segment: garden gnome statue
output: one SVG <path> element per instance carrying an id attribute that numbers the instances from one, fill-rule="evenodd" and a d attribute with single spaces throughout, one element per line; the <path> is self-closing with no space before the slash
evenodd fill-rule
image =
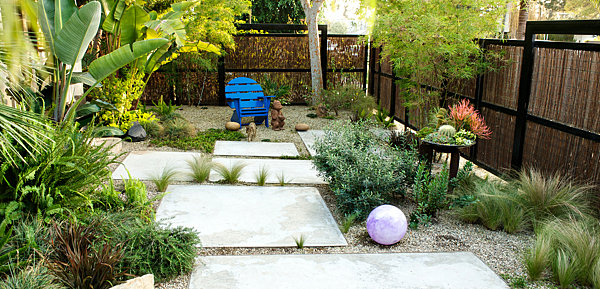
<path id="1" fill-rule="evenodd" d="M 273 130 L 277 131 L 282 130 L 285 123 L 284 121 L 285 119 L 282 112 L 281 111 L 283 107 L 280 101 L 276 100 L 273 102 L 273 106 L 271 112 L 271 125 Z"/>

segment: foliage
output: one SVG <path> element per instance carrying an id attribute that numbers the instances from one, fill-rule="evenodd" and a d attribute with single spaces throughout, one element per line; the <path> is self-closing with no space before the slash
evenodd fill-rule
<path id="1" fill-rule="evenodd" d="M 286 105 L 290 103 L 289 99 L 291 87 L 284 84 L 280 85 L 269 77 L 265 75 L 261 81 L 261 86 L 266 96 L 274 96 L 273 100 L 277 100 L 281 102 L 281 104 Z"/>
<path id="2" fill-rule="evenodd" d="M 13 234 L 6 246 L 5 250 L 19 250 L 19 257 L 23 260 L 33 260 L 40 254 L 44 256 L 48 254 L 52 250 L 52 246 L 50 242 L 47 241 L 51 239 L 51 230 L 46 221 L 41 218 L 33 216 L 25 216 L 17 222 L 15 222 L 11 228 L 13 230 Z"/>
<path id="3" fill-rule="evenodd" d="M 480 138 L 485 139 L 489 139 L 491 134 L 491 130 L 486 126 L 482 116 L 480 114 L 469 102 L 469 101 L 465 99 L 458 103 L 450 107 L 449 116 L 453 125 L 458 131 L 463 130 L 469 131 L 476 135 Z"/>
<path id="4" fill-rule="evenodd" d="M 216 163 L 215 167 L 215 171 L 222 177 L 222 182 L 229 184 L 234 184 L 238 182 L 240 177 L 243 170 L 246 166 L 246 164 L 239 162 L 237 162 L 233 164 L 229 168 L 224 165 Z"/>
<path id="5" fill-rule="evenodd" d="M 25 157 L 29 157 L 34 159 L 47 149 L 48 133 L 52 128 L 45 123 L 43 116 L 23 109 L 10 107 L 0 103 L 0 154 L 2 162 L 9 162 L 13 165 L 22 162 L 26 162 Z"/>
<path id="6" fill-rule="evenodd" d="M 155 184 L 159 192 L 165 192 L 170 183 L 173 181 L 176 176 L 177 176 L 178 172 L 174 167 L 171 167 L 165 166 L 160 173 L 156 174 L 151 177 L 151 181 Z"/>
<path id="7" fill-rule="evenodd" d="M 125 206 L 130 210 L 139 212 L 139 217 L 150 221 L 154 219 L 154 211 L 152 205 L 153 202 L 164 197 L 164 194 L 160 194 L 156 196 L 151 199 L 148 199 L 146 185 L 138 179 L 133 179 L 130 174 L 128 179 L 124 180 L 124 193 L 126 197 L 126 201 Z"/>
<path id="8" fill-rule="evenodd" d="M 189 150 L 193 149 L 200 150 L 207 153 L 212 153 L 216 140 L 238 141 L 245 137 L 245 135 L 239 131 L 230 131 L 222 129 L 209 129 L 205 131 L 198 132 L 196 136 L 177 139 L 157 139 L 149 141 L 151 144 L 157 146 L 168 146 L 185 150 Z"/>
<path id="9" fill-rule="evenodd" d="M 393 117 L 389 117 L 390 113 L 384 108 L 380 106 L 379 105 L 376 113 L 375 116 L 376 121 L 385 128 L 389 128 L 393 126 L 394 126 L 394 121 Z"/>
<path id="10" fill-rule="evenodd" d="M 530 279 L 535 280 L 539 280 L 550 262 L 552 252 L 550 236 L 546 233 L 542 233 L 537 235 L 533 248 L 529 249 L 526 254 L 524 262 Z"/>
<path id="11" fill-rule="evenodd" d="M 263 165 L 264 166 L 261 166 L 259 170 L 256 174 L 256 180 L 258 185 L 260 186 L 264 186 L 266 182 L 267 176 L 268 178 L 269 171 L 267 167 Z"/>
<path id="12" fill-rule="evenodd" d="M 531 217 L 535 224 L 548 219 L 573 217 L 578 218 L 591 214 L 591 199 L 593 195 L 593 186 L 578 184 L 570 178 L 557 173 L 545 176 L 539 171 L 533 168 L 520 171 L 514 182 L 518 190 L 516 198 Z"/>
<path id="13" fill-rule="evenodd" d="M 171 104 L 171 101 L 169 101 L 169 105 L 165 103 L 162 96 L 161 96 L 159 101 L 160 102 L 156 103 L 153 102 L 154 107 L 150 110 L 152 111 L 157 114 L 157 115 L 161 120 L 162 121 L 168 121 L 173 120 L 177 118 L 181 118 L 181 115 L 176 112 L 180 107 Z"/>
<path id="14" fill-rule="evenodd" d="M 281 174 L 277 175 L 278 182 L 280 186 L 285 186 L 288 182 L 289 184 L 289 182 L 288 178 L 287 180 L 284 173 L 282 170 Z"/>
<path id="15" fill-rule="evenodd" d="M 191 176 L 199 183 L 203 183 L 209 178 L 211 170 L 214 165 L 211 158 L 207 156 L 195 156 L 193 160 L 188 161 L 189 166 L 192 171 Z"/>
<path id="16" fill-rule="evenodd" d="M 18 269 L 26 264 L 27 260 L 19 260 L 19 251 L 27 249 L 30 245 L 28 244 L 21 248 L 13 249 L 8 246 L 7 245 L 11 238 L 13 229 L 11 228 L 6 232 L 3 228 L 0 232 L 0 273 L 4 274 L 12 270 Z"/>
<path id="17" fill-rule="evenodd" d="M 91 62 L 86 73 L 75 73 L 73 68 L 76 63 L 80 62 L 98 31 L 101 20 L 101 4 L 95 0 L 77 8 L 75 1 L 67 1 L 59 2 L 56 6 L 53 0 L 38 1 L 39 8 L 38 13 L 42 30 L 54 61 L 53 81 L 54 85 L 53 94 L 55 109 L 53 117 L 56 121 L 73 118 L 75 112 L 72 108 L 67 114 L 67 94 L 71 83 L 82 82 L 90 86 L 83 95 L 72 107 L 76 108 L 99 83 L 115 71 L 165 44 L 167 40 L 162 38 L 150 39 L 134 42 L 129 45 L 123 46 Z"/>
<path id="18" fill-rule="evenodd" d="M 49 257 L 50 267 L 53 272 L 61 281 L 66 287 L 75 289 L 86 288 L 91 288 L 106 289 L 115 285 L 117 279 L 124 275 L 123 271 L 116 268 L 116 266 L 122 259 L 123 255 L 119 245 L 114 245 L 107 243 L 94 247 L 94 243 L 97 239 L 99 235 L 96 229 L 100 224 L 93 222 L 87 225 L 76 224 L 72 223 L 54 224 L 55 238 L 53 242 L 54 248 Z"/>
<path id="19" fill-rule="evenodd" d="M 42 265 L 35 265 L 9 274 L 6 279 L 0 281 L 0 289 L 60 289 L 64 288 L 53 275 L 49 273 L 47 268 Z"/>
<path id="20" fill-rule="evenodd" d="M 152 121 L 150 122 L 140 122 L 140 124 L 145 130 L 148 136 L 152 138 L 158 138 L 164 135 L 164 127 L 157 121 Z"/>
<path id="21" fill-rule="evenodd" d="M 14 166 L 7 163 L 2 164 L 1 169 L 3 177 L 0 181 L 0 200 L 5 204 L 14 202 L 11 206 L 20 208 L 25 211 L 44 216 L 60 213 L 65 209 L 78 209 L 91 204 L 91 195 L 98 185 L 109 177 L 108 165 L 115 162 L 116 157 L 110 151 L 111 147 L 91 145 L 93 128 L 80 134 L 77 124 L 70 122 L 65 122 L 51 131 L 43 143 L 38 144 L 32 151 L 37 151 L 36 156 L 27 156 L 24 161 L 17 162 Z M 38 149 L 45 146 L 46 150 Z"/>
<path id="22" fill-rule="evenodd" d="M 359 216 L 355 213 L 351 214 L 347 214 L 344 219 L 342 224 L 340 227 L 341 232 L 345 234 L 348 233 L 348 232 L 352 225 L 355 225 L 357 217 Z"/>
<path id="23" fill-rule="evenodd" d="M 429 129 L 423 129 L 419 132 L 425 140 L 445 144 L 468 145 L 473 144 L 476 138 L 489 139 L 491 134 L 491 130 L 486 125 L 483 118 L 477 110 L 470 104 L 468 100 L 463 100 L 457 104 L 450 106 L 448 110 L 441 108 L 434 109 L 430 114 Z M 451 126 L 455 133 L 451 134 L 445 133 Z"/>
<path id="24" fill-rule="evenodd" d="M 376 105 L 372 97 L 368 96 L 362 88 L 352 85 L 340 85 L 340 86 L 327 90 L 322 90 L 321 103 L 329 110 L 333 110 L 336 116 L 338 116 L 341 109 L 350 109 L 356 113 L 357 113 L 363 110 L 370 112 Z"/>
<path id="25" fill-rule="evenodd" d="M 447 206 L 446 194 L 448 190 L 448 171 L 445 167 L 441 172 L 434 176 L 430 175 L 428 164 L 421 163 L 418 168 L 416 173 L 412 192 L 411 192 L 410 196 L 417 205 L 416 210 L 412 212 L 409 218 L 411 227 L 416 228 L 420 224 L 426 225 L 432 218 L 436 216 L 437 212 Z"/>
<path id="26" fill-rule="evenodd" d="M 266 0 L 252 0 L 252 22 L 261 23 L 289 23 L 300 24 L 304 17 L 304 11 L 299 0 L 280 0 L 276 1 Z"/>
<path id="27" fill-rule="evenodd" d="M 382 47 L 382 59 L 389 59 L 397 76 L 404 78 L 399 93 L 405 97 L 407 106 L 415 106 L 424 112 L 429 105 L 439 103 L 439 94 L 431 94 L 428 90 L 421 88 L 419 84 L 432 84 L 441 88 L 441 96 L 445 96 L 444 92 L 450 85 L 459 86 L 462 80 L 471 79 L 481 72 L 491 68 L 489 63 L 486 59 L 495 55 L 483 50 L 474 39 L 489 37 L 498 31 L 498 24 L 505 13 L 506 2 L 499 0 L 459 0 L 455 1 L 435 0 L 430 1 L 410 0 L 384 0 L 374 1 L 377 5 L 371 36 L 375 45 Z"/>
<path id="28" fill-rule="evenodd" d="M 362 219 L 375 207 L 404 194 L 407 189 L 412 183 L 416 170 L 417 154 L 413 147 L 408 150 L 394 149 L 386 145 L 370 131 L 367 123 L 358 122 L 356 123 L 340 123 L 327 130 L 325 136 L 317 141 L 315 145 L 316 154 L 313 158 L 313 162 L 320 175 L 329 181 L 330 186 L 337 198 L 337 205 L 340 212 L 348 214 L 357 213 Z"/>
<path id="29" fill-rule="evenodd" d="M 173 140 L 194 138 L 196 134 L 196 128 L 188 121 L 184 119 L 180 118 L 175 119 L 171 120 L 164 123 L 163 137 L 167 139 Z"/>
<path id="30" fill-rule="evenodd" d="M 125 112 L 121 114 L 115 111 L 106 111 L 101 115 L 101 119 L 106 126 L 118 128 L 122 131 L 126 132 L 131 128 L 136 120 L 141 126 L 146 126 L 153 125 L 150 123 L 156 123 L 157 121 L 155 117 L 152 113 L 144 112 L 140 110 L 130 110 Z"/>
<path id="31" fill-rule="evenodd" d="M 102 223 L 99 227 L 100 233 L 110 239 L 110 243 L 117 244 L 124 244 L 121 248 L 123 256 L 122 261 L 116 266 L 121 270 L 127 268 L 130 274 L 138 276 L 146 274 L 154 274 L 156 282 L 166 281 L 180 275 L 191 272 L 200 242 L 196 232 L 191 229 L 182 227 L 172 228 L 164 224 L 152 221 L 148 222 L 138 219 L 134 213 L 123 211 L 125 212 L 96 215 L 92 219 L 99 219 Z"/>

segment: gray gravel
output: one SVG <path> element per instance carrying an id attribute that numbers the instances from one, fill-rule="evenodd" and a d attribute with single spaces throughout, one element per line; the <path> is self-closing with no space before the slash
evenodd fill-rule
<path id="1" fill-rule="evenodd" d="M 452 211 L 443 211 L 430 226 L 408 231 L 403 240 L 392 246 L 384 246 L 374 243 L 369 237 L 364 224 L 356 224 L 344 235 L 348 242 L 348 247 L 306 248 L 302 249 L 290 248 L 202 248 L 199 252 L 200 256 L 217 255 L 289 254 L 367 253 L 414 252 L 440 252 L 469 251 L 476 255 L 499 275 L 526 276 L 525 270 L 521 260 L 524 252 L 532 243 L 534 236 L 532 232 L 525 232 L 511 235 L 500 231 L 491 231 L 480 225 L 465 224 L 452 215 Z M 300 153 L 306 155 L 307 151 L 299 136 L 293 129 L 296 123 L 305 122 L 313 129 L 323 129 L 336 120 L 317 118 L 313 119 L 305 116 L 314 111 L 304 106 L 287 106 L 282 110 L 286 118 L 285 131 L 274 131 L 259 125 L 257 135 L 259 140 L 268 138 L 272 141 L 291 142 L 295 143 Z M 199 131 L 211 128 L 223 128 L 231 115 L 231 110 L 227 107 L 208 107 L 204 109 L 197 107 L 183 107 L 180 111 L 181 115 L 192 122 Z M 136 143 L 123 143 L 123 152 L 138 150 L 181 151 L 175 148 L 150 146 L 148 141 Z M 326 185 L 317 187 L 337 221 L 341 224 L 343 217 L 335 210 L 335 197 Z M 188 288 L 189 275 L 179 277 L 169 282 L 157 284 L 155 288 L 167 289 Z M 396 204 L 408 216 L 415 206 L 406 200 L 399 200 Z M 157 194 L 154 185 L 147 181 L 150 196 Z M 338 119 L 349 119 L 349 113 L 344 111 Z M 534 287 L 545 288 L 548 284 L 541 283 Z"/>

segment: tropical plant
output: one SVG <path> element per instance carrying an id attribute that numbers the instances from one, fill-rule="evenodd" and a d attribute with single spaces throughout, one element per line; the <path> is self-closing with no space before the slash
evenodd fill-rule
<path id="1" fill-rule="evenodd" d="M 161 96 L 159 101 L 160 102 L 156 103 L 153 102 L 154 107 L 150 110 L 157 114 L 161 121 L 167 121 L 174 120 L 177 118 L 181 118 L 181 115 L 176 112 L 180 107 L 171 104 L 171 101 L 169 101 L 169 105 L 165 103 L 162 96 Z"/>
<path id="2" fill-rule="evenodd" d="M 193 160 L 189 160 L 188 163 L 192 171 L 191 176 L 199 183 L 203 183 L 209 178 L 211 170 L 214 165 L 211 158 L 207 156 L 195 156 Z"/>
<path id="3" fill-rule="evenodd" d="M 177 176 L 178 172 L 174 167 L 165 166 L 160 173 L 156 174 L 151 177 L 151 181 L 155 184 L 159 192 L 165 192 L 167 188 L 172 182 L 176 176 Z"/>
<path id="4" fill-rule="evenodd" d="M 38 5 L 38 17 L 54 62 L 53 79 L 54 86 L 53 93 L 55 108 L 53 116 L 55 120 L 74 119 L 75 115 L 75 109 L 66 110 L 68 102 L 68 93 L 71 83 L 81 82 L 90 86 L 72 108 L 76 108 L 101 81 L 122 67 L 166 44 L 169 40 L 162 38 L 150 39 L 133 42 L 129 45 L 123 46 L 91 62 L 86 73 L 78 73 L 74 71 L 75 64 L 81 61 L 91 42 L 98 32 L 101 20 L 101 6 L 99 2 L 95 1 L 90 2 L 80 8 L 76 6 L 75 1 L 69 1 L 39 0 Z"/>
<path id="5" fill-rule="evenodd" d="M 246 166 L 246 164 L 238 162 L 232 164 L 230 168 L 229 168 L 224 165 L 218 163 L 215 165 L 215 169 L 218 174 L 222 177 L 222 182 L 230 184 L 234 184 L 238 182 L 243 170 Z"/>

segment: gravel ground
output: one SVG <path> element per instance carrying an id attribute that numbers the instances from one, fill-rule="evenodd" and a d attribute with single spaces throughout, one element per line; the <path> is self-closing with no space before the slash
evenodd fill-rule
<path id="1" fill-rule="evenodd" d="M 532 232 L 526 232 L 510 235 L 500 231 L 491 231 L 480 225 L 465 224 L 452 215 L 452 211 L 445 211 L 440 213 L 431 225 L 414 230 L 410 229 L 402 241 L 392 246 L 382 246 L 375 243 L 369 237 L 364 224 L 356 224 L 344 235 L 348 243 L 347 247 L 306 248 L 302 249 L 290 248 L 202 248 L 198 254 L 202 256 L 215 255 L 299 254 L 360 253 L 421 252 L 442 252 L 465 251 L 472 252 L 498 274 L 504 276 L 526 276 L 525 270 L 521 261 L 524 250 L 531 245 L 534 236 Z M 286 118 L 285 131 L 274 131 L 259 125 L 257 135 L 259 140 L 268 139 L 272 141 L 293 142 L 301 154 L 306 155 L 307 151 L 299 136 L 293 128 L 297 123 L 306 123 L 313 129 L 324 129 L 335 120 L 317 118 L 313 119 L 305 116 L 314 111 L 304 106 L 287 106 L 282 110 Z M 199 131 L 211 128 L 223 128 L 231 115 L 231 110 L 227 107 L 183 107 L 180 111 L 181 115 L 192 122 Z M 123 143 L 122 153 L 137 150 L 181 151 L 173 148 L 151 146 L 148 141 L 136 143 Z M 317 187 L 337 221 L 341 224 L 343 217 L 335 210 L 335 197 L 326 184 Z M 188 288 L 189 274 L 165 283 L 157 284 L 156 288 L 167 289 Z M 396 205 L 408 216 L 413 209 L 414 205 L 405 200 L 399 200 Z M 150 196 L 155 195 L 155 186 L 147 181 Z M 532 286 L 538 288 L 545 288 L 550 284 L 538 283 Z M 349 113 L 343 112 L 338 119 L 349 119 Z"/>

